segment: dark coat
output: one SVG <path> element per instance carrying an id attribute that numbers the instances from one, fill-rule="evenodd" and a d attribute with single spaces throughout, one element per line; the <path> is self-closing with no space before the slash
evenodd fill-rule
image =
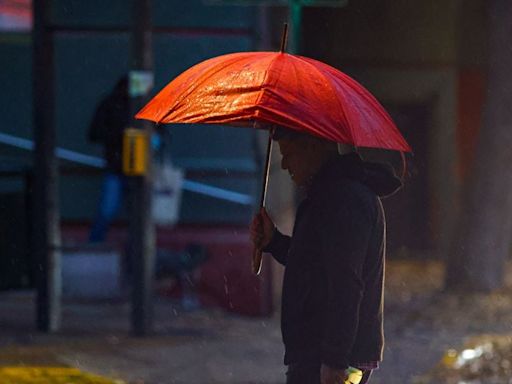
<path id="1" fill-rule="evenodd" d="M 127 92 L 127 78 L 123 78 L 118 83 L 114 90 L 104 99 L 98 105 L 89 128 L 89 140 L 95 142 L 103 144 L 104 150 L 104 156 L 106 163 L 106 169 L 110 172 L 122 174 L 122 153 L 123 135 L 125 128 L 127 128 L 130 122 L 130 111 L 129 98 Z"/>
<path id="2" fill-rule="evenodd" d="M 292 237 L 285 236 L 276 230 L 271 242 L 265 250 L 271 253 L 277 261 L 286 266 L 284 277 L 282 297 L 282 334 L 285 347 L 285 364 L 305 362 L 320 362 L 336 368 L 345 368 L 349 365 L 381 360 L 383 348 L 383 284 L 385 245 L 385 217 L 379 197 L 391 194 L 401 186 L 400 181 L 389 171 L 381 165 L 363 162 L 357 154 L 349 154 L 337 158 L 323 167 L 312 180 L 307 195 L 298 208 Z"/>

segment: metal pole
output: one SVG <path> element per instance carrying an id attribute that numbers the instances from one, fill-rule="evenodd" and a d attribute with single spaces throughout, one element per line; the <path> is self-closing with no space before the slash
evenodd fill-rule
<path id="1" fill-rule="evenodd" d="M 282 37 L 280 51 L 281 53 L 285 53 L 286 51 L 287 42 L 288 32 L 288 25 L 286 22 L 284 25 Z"/>
<path id="2" fill-rule="evenodd" d="M 151 215 L 152 182 L 151 177 L 151 146 L 148 144 L 148 172 L 142 176 L 131 177 L 132 196 L 131 213 L 130 218 L 131 260 L 133 268 L 132 301 L 132 332 L 138 336 L 144 336 L 152 331 L 153 315 L 152 288 L 155 252 L 155 231 Z M 135 0 L 133 6 L 133 31 L 132 35 L 133 47 L 132 68 L 136 71 L 151 71 L 153 66 L 152 53 L 152 33 L 151 0 Z M 130 87 L 131 95 L 131 117 L 146 103 L 146 95 L 134 95 L 131 83 Z M 152 125 L 145 122 L 132 120 L 132 125 L 145 130 L 149 141 L 152 133 Z"/>
<path id="3" fill-rule="evenodd" d="M 293 54 L 298 54 L 301 52 L 302 30 L 302 10 L 303 6 L 301 5 L 300 0 L 289 0 L 289 20 L 291 28 L 291 38 L 289 52 Z"/>
<path id="4" fill-rule="evenodd" d="M 262 189 L 260 199 L 260 208 L 264 208 L 265 204 L 268 182 L 271 156 L 272 148 L 272 135 L 269 129 L 269 134 L 267 146 L 265 166 L 262 178 Z M 262 256 L 262 250 L 255 248 L 253 249 L 252 268 L 254 274 L 259 275 L 261 270 Z"/>
<path id="5" fill-rule="evenodd" d="M 33 116 L 35 147 L 34 156 L 34 190 L 32 195 L 33 199 L 33 228 L 32 247 L 36 264 L 37 306 L 37 328 L 42 331 L 47 332 L 57 331 L 60 326 L 61 314 L 61 266 L 60 243 L 61 245 L 58 188 L 58 167 L 55 155 L 56 129 L 55 125 L 54 48 L 52 32 L 49 27 L 49 12 L 52 8 L 52 0 L 39 0 L 33 2 L 34 27 L 33 36 Z"/>

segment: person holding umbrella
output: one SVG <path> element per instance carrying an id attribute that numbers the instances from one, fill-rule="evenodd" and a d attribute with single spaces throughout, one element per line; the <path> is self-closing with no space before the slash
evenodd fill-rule
<path id="1" fill-rule="evenodd" d="M 251 223 L 251 237 L 255 246 L 252 258 L 252 269 L 257 275 L 260 271 L 262 251 L 269 252 L 286 267 L 282 299 L 282 330 L 285 347 L 285 362 L 288 366 L 287 384 L 367 383 L 373 369 L 377 368 L 382 356 L 383 341 L 382 324 L 382 299 L 385 244 L 385 220 L 380 198 L 395 192 L 402 184 L 385 166 L 365 162 L 350 148 L 363 147 L 409 152 L 411 149 L 386 111 L 369 91 L 345 73 L 317 60 L 285 53 L 287 30 L 285 26 L 280 52 L 242 52 L 223 55 L 206 60 L 191 67 L 170 82 L 137 113 L 136 118 L 149 120 L 158 124 L 221 124 L 237 127 L 264 129 L 270 130 L 261 189 L 260 210 Z M 292 236 L 285 236 L 278 231 L 264 208 L 268 181 L 272 141 L 277 141 L 283 156 L 282 165 L 290 173 L 291 179 L 307 193 L 299 207 Z"/>
<path id="2" fill-rule="evenodd" d="M 382 165 L 364 162 L 350 147 L 311 135 L 277 127 L 272 137 L 278 143 L 282 157 L 281 165 L 290 175 L 295 184 L 307 194 L 298 207 L 292 237 L 281 234 L 263 207 L 251 222 L 251 237 L 255 247 L 271 254 L 277 261 L 285 266 L 282 297 L 282 334 L 285 347 L 284 363 L 288 366 L 287 384 L 332 384 L 353 382 L 350 373 L 357 374 L 355 368 L 362 371 L 359 383 L 367 383 L 373 369 L 377 368 L 382 357 L 383 341 L 383 286 L 385 243 L 385 220 L 380 198 L 394 193 L 401 185 L 401 181 Z"/>

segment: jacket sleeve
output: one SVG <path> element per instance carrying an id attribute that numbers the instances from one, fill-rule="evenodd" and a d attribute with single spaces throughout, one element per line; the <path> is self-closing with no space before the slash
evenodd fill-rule
<path id="1" fill-rule="evenodd" d="M 275 229 L 272 238 L 270 242 L 263 250 L 263 252 L 271 253 L 275 260 L 281 264 L 285 266 L 286 262 L 291 239 L 290 236 L 283 235 L 276 227 Z"/>
<path id="2" fill-rule="evenodd" d="M 349 358 L 358 330 L 360 304 L 363 296 L 364 286 L 362 271 L 375 221 L 375 213 L 371 206 L 371 199 L 359 190 L 348 187 L 343 193 L 330 193 L 326 195 L 321 207 L 317 209 L 317 215 L 320 240 L 320 251 L 327 282 L 327 299 L 326 318 L 321 351 L 322 363 L 335 368 L 345 369 L 350 363 Z"/>

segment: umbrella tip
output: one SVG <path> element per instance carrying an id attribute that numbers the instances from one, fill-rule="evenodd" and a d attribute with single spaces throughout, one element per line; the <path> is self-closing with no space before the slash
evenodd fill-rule
<path id="1" fill-rule="evenodd" d="M 284 23 L 283 30 L 281 45 L 280 52 L 283 53 L 285 52 L 287 43 L 288 27 L 288 23 Z"/>

